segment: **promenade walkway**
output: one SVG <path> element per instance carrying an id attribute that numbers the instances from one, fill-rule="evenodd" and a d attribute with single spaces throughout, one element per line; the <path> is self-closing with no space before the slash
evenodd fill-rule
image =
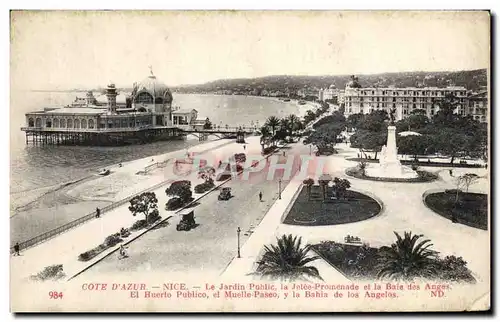
<path id="1" fill-rule="evenodd" d="M 179 232 L 175 230 L 175 226 L 178 222 L 178 218 L 173 219 L 170 226 L 150 232 L 134 242 L 129 249 L 130 257 L 125 260 L 119 261 L 114 257 L 107 258 L 85 273 L 85 278 L 95 278 L 105 275 L 112 275 L 116 278 L 119 274 L 130 276 L 142 271 L 161 272 L 172 279 L 193 281 L 193 276 L 199 276 L 211 281 L 217 278 L 237 253 L 237 227 L 241 227 L 240 241 L 243 245 L 257 226 L 264 225 L 261 220 L 278 198 L 279 179 L 283 177 L 283 172 L 277 171 L 274 177 L 268 178 L 267 162 L 263 170 L 251 174 L 247 181 L 240 177 L 224 184 L 224 187 L 231 187 L 234 197 L 227 201 L 217 201 L 217 193 L 207 195 L 194 209 L 196 220 L 199 226 L 188 232 Z M 260 153 L 260 144 L 248 144 L 246 151 L 250 154 Z M 299 169 L 299 158 L 294 158 L 293 172 Z M 286 153 L 291 155 L 296 152 L 292 149 L 285 149 Z M 282 182 L 282 188 L 287 185 L 288 179 L 284 178 Z M 259 192 L 263 193 L 263 201 L 259 202 Z M 282 151 L 275 155 L 281 157 Z M 301 144 L 301 149 L 308 149 Z"/>
<path id="2" fill-rule="evenodd" d="M 117 232 L 123 227 L 128 228 L 136 221 L 144 218 L 131 216 L 127 203 L 113 210 L 103 214 L 101 218 L 92 220 L 67 232 L 34 247 L 23 251 L 20 256 L 11 256 L 12 279 L 20 282 L 28 280 L 30 275 L 34 275 L 50 265 L 63 264 L 64 272 L 70 277 L 83 269 L 101 259 L 112 251 L 116 250 L 118 246 L 108 249 L 93 259 L 87 262 L 78 261 L 78 255 L 101 244 L 107 236 Z M 197 172 L 184 176 L 172 176 L 172 180 L 166 181 L 164 185 L 154 190 L 158 199 L 158 205 L 162 218 L 167 218 L 174 215 L 174 212 L 163 210 L 168 199 L 164 191 L 168 184 L 177 179 L 186 179 L 192 181 L 192 187 L 203 181 L 197 177 Z M 216 150 L 199 156 L 201 158 L 206 157 L 210 159 L 220 158 L 225 159 L 234 154 L 244 152 L 242 144 L 231 143 Z M 257 137 L 247 138 L 248 146 L 261 148 Z M 143 231 L 134 233 L 124 241 L 126 242 L 140 235 Z M 141 190 L 147 187 L 142 186 L 134 189 Z M 203 194 L 192 194 L 196 198 Z M 188 171 L 191 166 L 187 165 Z"/>

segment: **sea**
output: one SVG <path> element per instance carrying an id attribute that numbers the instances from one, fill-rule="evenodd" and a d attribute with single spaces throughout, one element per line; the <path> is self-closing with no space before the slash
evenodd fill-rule
<path id="1" fill-rule="evenodd" d="M 177 140 L 157 142 L 146 144 L 115 147 L 81 146 L 38 146 L 26 145 L 24 132 L 19 129 L 25 125 L 25 113 L 42 109 L 45 107 L 68 105 L 77 97 L 83 97 L 86 93 L 72 92 L 50 92 L 19 91 L 11 93 L 10 116 L 10 191 L 11 195 L 73 181 L 94 174 L 100 169 L 110 165 L 183 149 L 199 144 L 198 138 L 189 136 L 184 140 Z M 269 116 L 285 117 L 291 114 L 301 117 L 310 106 L 301 106 L 294 102 L 286 102 L 273 98 L 204 94 L 174 94 L 174 105 L 182 108 L 197 109 L 199 118 L 204 119 L 208 117 L 213 125 L 247 126 L 254 124 L 262 125 Z"/>

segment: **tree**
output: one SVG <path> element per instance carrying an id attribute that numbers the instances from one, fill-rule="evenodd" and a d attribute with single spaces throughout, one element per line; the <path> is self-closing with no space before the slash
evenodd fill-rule
<path id="1" fill-rule="evenodd" d="M 373 132 L 380 132 L 386 129 L 386 125 L 385 121 L 389 119 L 387 112 L 384 110 L 375 110 L 370 113 L 365 115 L 360 121 L 358 125 L 358 129 L 362 129 L 367 130 Z"/>
<path id="2" fill-rule="evenodd" d="M 362 121 L 363 117 L 364 119 L 364 114 L 362 113 L 355 113 L 357 114 L 352 114 L 347 117 L 347 126 L 352 129 L 357 129 Z"/>
<path id="3" fill-rule="evenodd" d="M 416 136 L 418 135 L 408 135 L 410 136 L 398 137 L 398 153 L 401 154 L 412 155 L 416 162 L 418 155 L 423 155 L 433 153 L 432 148 L 433 144 L 430 136 L 424 135 Z"/>
<path id="4" fill-rule="evenodd" d="M 180 198 L 183 204 L 184 204 L 191 201 L 192 199 L 191 182 L 187 180 L 181 180 L 179 181 L 173 182 L 165 191 L 167 196 L 172 197 L 176 197 Z"/>
<path id="5" fill-rule="evenodd" d="M 336 111 L 332 114 L 324 117 L 320 119 L 313 125 L 313 129 L 316 129 L 325 124 L 333 124 L 337 127 L 343 130 L 345 128 L 346 122 L 344 115 L 337 111 Z"/>
<path id="6" fill-rule="evenodd" d="M 270 143 L 271 135 L 271 133 L 267 126 L 263 126 L 260 130 L 261 135 L 260 139 L 260 143 L 262 147 L 262 151 L 263 149 L 264 151 L 265 145 Z"/>
<path id="7" fill-rule="evenodd" d="M 205 167 L 198 172 L 198 177 L 204 180 L 206 181 L 204 182 L 209 182 L 213 183 L 213 177 L 214 177 L 216 172 L 215 168 L 211 167 L 212 166 L 208 166 L 206 167 Z"/>
<path id="8" fill-rule="evenodd" d="M 447 127 L 452 125 L 458 116 L 454 114 L 455 109 L 461 104 L 460 99 L 452 94 L 447 94 L 444 98 L 440 99 L 436 99 L 433 101 L 433 105 L 437 105 L 439 107 L 439 111 L 433 115 L 432 122 L 438 125 Z"/>
<path id="9" fill-rule="evenodd" d="M 295 131 L 298 131 L 302 129 L 303 128 L 302 124 L 300 120 L 296 115 L 292 114 L 286 118 L 288 122 L 289 126 L 288 131 L 289 129 L 289 136 L 293 136 Z"/>
<path id="10" fill-rule="evenodd" d="M 273 137 L 274 136 L 276 132 L 276 130 L 280 124 L 280 119 L 275 116 L 271 116 L 266 120 L 265 125 L 271 129 L 271 133 Z"/>
<path id="11" fill-rule="evenodd" d="M 428 125 L 429 121 L 429 120 L 425 114 L 413 114 L 415 115 L 410 115 L 396 123 L 397 130 L 398 132 L 403 131 L 414 131 L 419 130 L 424 128 Z"/>
<path id="12" fill-rule="evenodd" d="M 435 151 L 448 156 L 451 157 L 450 164 L 453 164 L 455 158 L 462 154 L 467 154 L 471 152 L 467 150 L 470 146 L 470 138 L 465 134 L 458 130 L 450 128 L 443 128 L 436 134 L 435 134 L 433 139 L 434 143 L 433 147 Z"/>
<path id="13" fill-rule="evenodd" d="M 263 247 L 265 251 L 262 257 L 257 263 L 257 268 L 254 274 L 263 277 L 267 277 L 273 279 L 279 279 L 282 281 L 293 282 L 308 276 L 322 280 L 317 268 L 313 266 L 305 266 L 309 263 L 320 258 L 317 256 L 308 257 L 308 253 L 310 249 L 310 244 L 302 247 L 301 242 L 301 237 L 293 236 L 291 234 L 277 238 L 277 245 L 271 245 Z"/>
<path id="14" fill-rule="evenodd" d="M 310 133 L 304 140 L 304 144 L 312 144 L 317 147 L 319 152 L 326 150 L 332 150 L 338 140 L 338 136 L 342 133 L 343 127 L 341 124 L 328 123 L 320 126 Z"/>
<path id="15" fill-rule="evenodd" d="M 154 212 L 158 212 L 157 205 L 158 201 L 154 192 L 145 192 L 141 194 L 134 197 L 130 201 L 130 206 L 127 208 L 131 211 L 133 216 L 137 216 L 135 215 L 140 214 L 146 215 L 145 216 L 146 223 L 148 223 L 148 216 Z"/>
<path id="16" fill-rule="evenodd" d="M 306 187 L 308 195 L 308 200 L 310 201 L 312 187 L 314 184 L 314 180 L 312 178 L 308 178 L 303 181 L 303 184 L 307 186 Z"/>
<path id="17" fill-rule="evenodd" d="M 350 138 L 351 147 L 359 148 L 361 153 L 365 154 L 366 159 L 366 155 L 365 151 L 375 151 L 375 160 L 377 157 L 377 153 L 381 150 L 382 146 L 386 144 L 387 140 L 387 132 L 374 132 L 362 129 L 358 129 Z"/>
<path id="18" fill-rule="evenodd" d="M 341 179 L 337 177 L 336 176 L 333 180 L 334 185 L 333 188 L 335 192 L 335 196 L 339 199 L 343 199 L 345 196 L 346 191 L 351 187 L 351 186 L 350 182 L 346 179 Z"/>
<path id="19" fill-rule="evenodd" d="M 304 123 L 307 124 L 311 123 L 313 121 L 317 118 L 317 116 L 312 110 L 308 110 L 305 115 L 304 118 Z"/>
<path id="20" fill-rule="evenodd" d="M 437 258 L 438 252 L 430 249 L 431 245 L 429 238 L 419 242 L 423 235 L 414 235 L 410 232 L 404 232 L 404 237 L 402 237 L 396 232 L 394 232 L 397 238 L 396 242 L 389 247 L 383 247 L 380 252 L 378 277 L 381 278 L 387 277 L 395 279 L 411 280 L 417 277 L 433 277 L 436 272 L 435 261 Z"/>
<path id="21" fill-rule="evenodd" d="M 323 174 L 318 178 L 318 182 L 322 189 L 323 197 L 323 201 L 327 200 L 326 199 L 328 183 L 329 184 L 331 180 L 332 182 L 332 177 L 328 174 Z"/>
<path id="22" fill-rule="evenodd" d="M 461 186 L 465 187 L 466 191 L 467 192 L 468 192 L 470 185 L 471 185 L 476 182 L 479 178 L 479 177 L 477 174 L 473 173 L 467 173 L 462 175 L 456 180 L 458 181 L 457 186 L 458 189 Z M 455 201 L 458 201 L 458 197 L 457 200 Z"/>

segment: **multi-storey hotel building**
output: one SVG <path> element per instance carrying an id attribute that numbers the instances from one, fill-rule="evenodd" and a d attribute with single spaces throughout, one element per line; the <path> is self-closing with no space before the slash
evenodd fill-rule
<path id="1" fill-rule="evenodd" d="M 454 113 L 463 115 L 470 114 L 468 95 L 465 87 L 451 87 L 441 88 L 431 87 L 417 88 L 413 87 L 403 88 L 362 88 L 359 83 L 357 77 L 353 76 L 351 81 L 346 84 L 345 95 L 345 116 L 358 113 L 369 113 L 374 110 L 384 110 L 388 112 L 392 109 L 396 109 L 395 117 L 397 121 L 409 115 L 413 110 L 422 109 L 426 111 L 428 117 L 434 115 L 439 109 L 439 101 L 449 94 L 453 94 L 458 99 L 459 103 Z"/>

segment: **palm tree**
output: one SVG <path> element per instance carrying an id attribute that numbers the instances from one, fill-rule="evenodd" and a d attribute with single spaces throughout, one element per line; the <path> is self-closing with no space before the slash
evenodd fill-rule
<path id="1" fill-rule="evenodd" d="M 286 136 L 291 136 L 291 124 L 288 118 L 284 118 L 280 120 L 280 129 L 284 130 L 286 134 Z"/>
<path id="2" fill-rule="evenodd" d="M 377 276 L 380 278 L 388 277 L 394 279 L 411 280 L 416 277 L 433 277 L 436 271 L 435 261 L 439 252 L 429 249 L 433 245 L 428 238 L 419 242 L 417 241 L 424 235 L 414 235 L 410 232 L 404 232 L 404 239 L 398 233 L 394 232 L 398 240 L 389 247 L 385 247 L 381 248 L 381 254 L 379 260 L 379 271 Z"/>
<path id="3" fill-rule="evenodd" d="M 312 178 L 308 178 L 303 181 L 303 184 L 306 185 L 308 196 L 308 200 L 310 201 L 312 187 L 314 184 L 314 180 Z"/>
<path id="4" fill-rule="evenodd" d="M 293 132 L 301 129 L 301 124 L 302 126 L 300 119 L 294 114 L 292 114 L 288 116 L 287 119 L 290 125 L 289 129 L 290 129 L 289 135 L 292 136 L 293 136 Z"/>
<path id="5" fill-rule="evenodd" d="M 272 136 L 274 136 L 276 132 L 277 127 L 280 125 L 280 119 L 274 116 L 270 116 L 267 120 L 266 119 L 265 126 L 270 127 L 272 131 Z"/>
<path id="6" fill-rule="evenodd" d="M 323 194 L 323 198 L 324 202 L 326 200 L 327 188 L 329 183 L 332 179 L 332 177 L 328 174 L 323 174 L 318 178 L 318 182 L 321 187 L 322 187 Z"/>
<path id="7" fill-rule="evenodd" d="M 261 137 L 260 139 L 260 143 L 262 147 L 262 150 L 264 150 L 265 144 L 267 144 L 269 141 L 271 134 L 267 126 L 264 126 L 260 128 Z"/>
<path id="8" fill-rule="evenodd" d="M 317 268 L 313 266 L 304 266 L 320 257 L 316 256 L 309 257 L 308 254 L 311 245 L 301 246 L 301 237 L 293 236 L 290 234 L 277 238 L 277 245 L 264 246 L 265 252 L 261 259 L 257 262 L 258 266 L 256 270 L 253 274 L 274 279 L 278 279 L 291 282 L 308 277 L 316 278 L 322 280 Z"/>

